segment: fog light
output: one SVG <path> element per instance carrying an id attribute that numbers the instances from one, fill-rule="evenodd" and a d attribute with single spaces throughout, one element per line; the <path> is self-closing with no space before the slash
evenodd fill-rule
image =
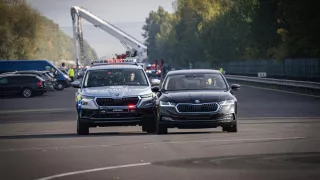
<path id="1" fill-rule="evenodd" d="M 228 114 L 226 115 L 225 115 L 219 118 L 218 120 L 226 121 L 230 121 L 234 120 L 233 115 L 234 114 Z"/>
<path id="2" fill-rule="evenodd" d="M 163 120 L 170 121 L 174 120 L 170 117 L 163 116 L 162 119 Z"/>

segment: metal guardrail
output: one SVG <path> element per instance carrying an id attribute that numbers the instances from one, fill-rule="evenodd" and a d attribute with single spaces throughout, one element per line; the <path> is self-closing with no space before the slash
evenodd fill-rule
<path id="1" fill-rule="evenodd" d="M 225 75 L 226 79 L 230 82 L 242 84 L 268 88 L 282 90 L 293 92 L 301 93 L 305 94 L 314 95 L 320 96 L 320 83 L 314 82 L 301 81 L 285 80 L 281 79 L 263 78 L 255 77 L 241 76 L 229 75 Z"/>

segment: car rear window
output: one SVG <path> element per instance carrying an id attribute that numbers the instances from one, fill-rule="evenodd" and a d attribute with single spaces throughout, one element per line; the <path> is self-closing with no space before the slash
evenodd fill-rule
<path id="1" fill-rule="evenodd" d="M 27 83 L 31 82 L 35 82 L 40 80 L 38 79 L 34 76 L 25 76 L 21 75 L 23 76 L 15 76 L 7 77 L 11 80 L 10 81 L 17 83 L 23 83 L 27 82 Z"/>

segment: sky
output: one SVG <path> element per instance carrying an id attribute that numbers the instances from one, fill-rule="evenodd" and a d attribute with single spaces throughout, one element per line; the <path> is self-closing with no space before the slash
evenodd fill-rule
<path id="1" fill-rule="evenodd" d="M 155 10 L 160 6 L 164 7 L 166 11 L 173 12 L 172 4 L 174 0 L 27 0 L 28 3 L 42 14 L 52 20 L 59 25 L 60 29 L 64 31 L 68 35 L 72 37 L 72 24 L 70 12 L 70 8 L 73 6 L 79 6 L 85 8 L 94 14 L 109 22 L 139 40 L 143 42 L 144 40 L 141 34 L 143 33 L 142 27 L 144 24 L 145 20 L 148 16 L 150 11 Z M 114 56 L 114 54 L 124 53 L 126 49 L 124 47 L 117 39 L 98 28 L 96 28 L 91 24 L 84 20 L 83 27 L 84 38 L 96 51 L 99 58 L 105 56 L 109 58 Z"/>

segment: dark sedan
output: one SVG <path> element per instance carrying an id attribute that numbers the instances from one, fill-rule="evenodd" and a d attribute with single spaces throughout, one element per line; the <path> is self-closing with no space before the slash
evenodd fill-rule
<path id="1" fill-rule="evenodd" d="M 45 80 L 40 77 L 36 75 L 24 74 L 8 74 L 6 75 L 0 75 L 0 94 L 1 96 L 12 95 L 21 95 L 24 97 L 29 98 L 38 95 L 42 95 L 44 94 L 46 90 L 45 85 Z"/>
<path id="2" fill-rule="evenodd" d="M 223 131 L 232 132 L 237 132 L 237 101 L 232 91 L 239 89 L 241 87 L 236 84 L 229 86 L 223 75 L 218 70 L 209 70 L 194 69 L 190 70 L 180 70 L 168 72 L 161 86 L 152 88 L 153 92 L 157 92 L 156 109 L 156 121 L 155 123 L 157 134 L 166 134 L 168 128 L 192 129 L 199 128 L 211 128 L 222 127 Z"/>
<path id="3" fill-rule="evenodd" d="M 27 70 L 29 71 L 16 71 L 12 73 L 15 74 L 21 74 L 21 75 L 25 74 L 29 74 L 38 76 L 45 80 L 45 87 L 47 91 L 52 91 L 54 90 L 54 86 L 53 82 L 54 83 L 50 77 L 48 77 L 45 71 Z"/>

